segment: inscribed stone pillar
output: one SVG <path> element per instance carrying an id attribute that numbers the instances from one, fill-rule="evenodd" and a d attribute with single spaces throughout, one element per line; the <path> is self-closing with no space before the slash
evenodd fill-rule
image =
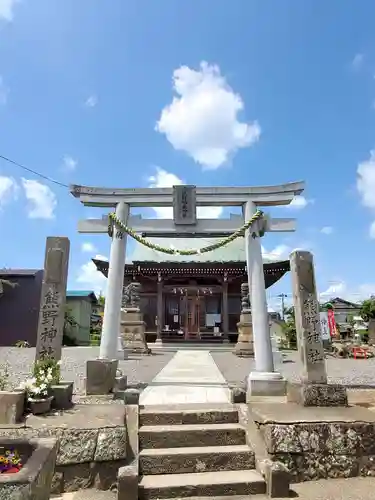
<path id="1" fill-rule="evenodd" d="M 311 253 L 306 251 L 294 251 L 290 257 L 290 265 L 292 278 L 294 306 L 298 348 L 303 368 L 302 381 L 309 383 L 327 383 L 327 377 L 323 344 L 321 333 L 319 310 L 314 272 L 313 257 Z"/>
<path id="2" fill-rule="evenodd" d="M 41 299 L 38 326 L 36 352 L 36 360 L 45 357 L 51 357 L 57 360 L 61 359 L 62 342 L 65 317 L 66 291 L 69 259 L 70 243 L 69 239 L 65 237 L 48 237 L 46 241 L 46 247 L 44 269 L 44 274 L 41 293 Z"/>
<path id="3" fill-rule="evenodd" d="M 327 384 L 327 376 L 319 312 L 319 304 L 317 296 L 312 253 L 305 251 L 294 251 L 290 257 L 290 265 L 292 277 L 294 306 L 298 348 L 303 368 L 302 383 L 288 383 L 287 394 L 288 401 L 300 404 L 304 406 L 344 406 L 348 404 L 347 395 L 345 387 L 337 384 Z"/>

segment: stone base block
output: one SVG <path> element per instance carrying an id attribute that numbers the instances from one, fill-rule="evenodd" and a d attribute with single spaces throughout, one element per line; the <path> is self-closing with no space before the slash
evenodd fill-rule
<path id="1" fill-rule="evenodd" d="M 290 498 L 290 486 L 291 476 L 286 466 L 280 462 L 274 462 L 269 459 L 265 460 L 263 465 L 264 469 L 264 476 L 266 481 L 267 489 L 267 495 L 271 498 Z"/>
<path id="2" fill-rule="evenodd" d="M 122 375 L 120 376 L 116 376 L 115 381 L 114 391 L 125 391 L 127 387 L 127 377 L 126 375 Z"/>
<path id="3" fill-rule="evenodd" d="M 303 406 L 310 407 L 348 406 L 348 400 L 346 388 L 344 386 L 336 384 L 318 384 L 296 383 L 288 383 L 287 388 L 287 402 L 296 403 Z"/>
<path id="4" fill-rule="evenodd" d="M 18 389 L 13 391 L 0 391 L 0 424 L 11 424 L 20 422 L 21 419 L 25 410 L 26 394 L 23 389 Z"/>
<path id="5" fill-rule="evenodd" d="M 72 406 L 73 388 L 73 382 L 60 382 L 59 384 L 51 386 L 51 396 L 53 397 L 51 406 L 53 409 L 62 410 L 68 409 Z"/>
<path id="6" fill-rule="evenodd" d="M 127 389 L 127 376 L 123 375 L 119 376 L 117 376 L 115 380 L 115 386 L 113 391 L 114 397 L 114 399 L 119 399 L 124 400 L 125 396 L 125 392 Z"/>
<path id="7" fill-rule="evenodd" d="M 280 373 L 274 372 L 252 372 L 249 376 L 247 382 L 247 400 L 249 401 L 252 396 L 285 396 L 286 392 L 286 381 Z"/>
<path id="8" fill-rule="evenodd" d="M 127 405 L 138 405 L 139 403 L 140 393 L 138 389 L 133 388 L 129 388 L 124 391 L 124 403 Z"/>
<path id="9" fill-rule="evenodd" d="M 254 357 L 254 351 L 253 342 L 237 342 L 234 349 L 233 353 L 239 357 Z"/>
<path id="10" fill-rule="evenodd" d="M 138 492 L 139 472 L 138 471 L 138 456 L 132 463 L 124 467 L 121 467 L 118 471 L 118 491 L 117 496 L 118 500 L 138 500 L 139 497 Z"/>
<path id="11" fill-rule="evenodd" d="M 115 386 L 116 374 L 118 366 L 118 360 L 97 359 L 95 360 L 88 360 L 86 364 L 86 395 L 103 395 L 112 393 Z"/>
<path id="12" fill-rule="evenodd" d="M 231 387 L 231 401 L 233 404 L 246 403 L 246 390 L 242 387 L 237 387 L 239 386 L 235 387 Z"/>

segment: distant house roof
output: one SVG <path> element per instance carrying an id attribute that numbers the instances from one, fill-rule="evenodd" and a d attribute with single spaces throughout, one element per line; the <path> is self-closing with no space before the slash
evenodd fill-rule
<path id="1" fill-rule="evenodd" d="M 0 269 L 0 277 L 10 277 L 35 276 L 40 272 L 44 271 L 43 270 L 35 269 Z"/>
<path id="2" fill-rule="evenodd" d="M 357 309 L 361 308 L 361 305 L 343 299 L 339 297 L 336 297 L 324 303 L 326 304 L 331 303 L 334 307 L 335 303 L 336 305 L 340 304 L 348 307 Z"/>
<path id="3" fill-rule="evenodd" d="M 74 299 L 74 298 L 78 299 L 89 298 L 93 303 L 97 303 L 97 297 L 94 291 L 86 290 L 68 290 L 66 293 L 66 297 Z"/>
<path id="4" fill-rule="evenodd" d="M 220 263 L 229 262 L 246 262 L 246 254 L 244 238 L 240 237 L 223 247 L 206 253 L 192 256 L 183 256 L 178 254 L 170 255 L 154 250 L 136 242 L 132 252 L 126 260 L 127 265 L 133 262 L 155 262 L 159 263 L 166 262 L 179 262 L 184 263 L 188 262 L 203 263 L 216 262 Z M 220 241 L 220 238 L 148 238 L 148 242 L 169 248 L 171 247 L 178 250 L 204 247 Z M 262 258 L 265 263 L 275 262 L 277 259 Z"/>

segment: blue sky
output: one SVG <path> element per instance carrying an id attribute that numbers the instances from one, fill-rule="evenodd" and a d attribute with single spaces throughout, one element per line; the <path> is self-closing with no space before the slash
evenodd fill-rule
<path id="1" fill-rule="evenodd" d="M 274 216 L 296 216 L 299 229 L 293 234 L 266 235 L 262 245 L 273 258 L 285 258 L 294 247 L 310 249 L 315 255 L 317 279 L 322 296 L 339 295 L 357 300 L 375 292 L 373 264 L 375 229 L 375 158 L 370 154 L 375 145 L 375 58 L 374 3 L 370 1 L 308 0 L 243 0 L 210 2 L 123 0 L 0 0 L 0 153 L 60 182 L 121 187 L 175 184 L 180 179 L 188 183 L 203 185 L 261 185 L 306 180 L 306 193 L 291 207 L 271 210 Z M 46 235 L 68 236 L 71 241 L 69 288 L 103 288 L 104 282 L 90 263 L 91 256 L 109 254 L 109 239 L 105 236 L 90 237 L 76 234 L 77 219 L 102 215 L 101 209 L 85 209 L 64 188 L 53 184 L 0 160 L 0 265 L 9 268 L 42 267 Z M 288 275 L 269 291 L 272 302 L 278 293 L 291 293 L 290 279 Z"/>

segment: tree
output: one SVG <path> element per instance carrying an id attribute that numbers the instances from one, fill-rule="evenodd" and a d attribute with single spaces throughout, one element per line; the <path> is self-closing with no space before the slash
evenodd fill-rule
<path id="1" fill-rule="evenodd" d="M 373 319 L 375 319 L 375 296 L 372 296 L 370 299 L 364 300 L 361 306 L 360 313 L 361 316 L 364 321 L 368 322 Z"/>
<path id="2" fill-rule="evenodd" d="M 79 326 L 77 322 L 72 314 L 71 310 L 67 307 L 64 313 L 63 339 L 63 345 L 72 346 L 73 346 L 77 345 L 76 341 L 71 334 L 72 329 L 77 328 L 75 327 Z"/>
<path id="3" fill-rule="evenodd" d="M 288 341 L 290 347 L 295 347 L 297 343 L 297 336 L 295 322 L 295 311 L 293 306 L 288 308 L 284 308 L 284 319 L 283 330 L 286 337 Z"/>
<path id="4" fill-rule="evenodd" d="M 98 304 L 104 307 L 105 303 L 105 296 L 100 292 L 99 296 L 98 297 Z"/>
<path id="5" fill-rule="evenodd" d="M 4 293 L 4 286 L 7 287 L 14 288 L 18 286 L 18 283 L 12 282 L 8 280 L 2 279 L 0 277 L 0 298 Z"/>

